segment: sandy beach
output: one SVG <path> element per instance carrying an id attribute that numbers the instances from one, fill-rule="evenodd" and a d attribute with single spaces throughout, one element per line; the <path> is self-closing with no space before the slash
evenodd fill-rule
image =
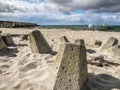
<path id="1" fill-rule="evenodd" d="M 29 40 L 21 40 L 21 36 L 16 36 L 18 37 L 12 37 L 14 41 L 17 46 L 19 52 L 18 53 L 6 52 L 0 52 L 0 90 L 52 90 L 54 86 L 55 78 L 54 76 L 55 72 L 53 68 L 54 66 L 54 61 L 56 57 L 56 55 L 49 54 L 45 54 L 31 53 L 30 45 Z M 96 39 L 102 41 L 102 45 L 111 37 L 116 37 L 119 41 L 119 46 L 120 44 L 120 32 L 112 32 L 94 31 L 84 30 L 86 31 L 79 30 L 81 31 L 75 31 L 67 29 L 39 29 L 49 44 L 53 51 L 58 52 L 60 43 L 60 37 L 65 36 L 66 36 L 71 43 L 73 43 L 77 39 L 84 39 L 86 48 L 90 50 L 87 53 L 87 60 L 91 60 L 96 57 L 103 56 L 104 60 L 110 62 L 116 63 L 119 65 L 111 65 L 113 64 L 102 66 L 92 65 L 88 64 L 88 80 L 85 86 L 86 86 L 86 90 L 120 90 L 120 55 L 116 56 L 111 52 L 107 50 L 101 50 L 101 47 L 96 47 L 94 44 Z M 0 29 L 3 33 L 16 34 L 28 34 L 34 30 L 37 30 L 35 29 L 25 29 L 21 28 L 17 29 L 1 28 Z"/>

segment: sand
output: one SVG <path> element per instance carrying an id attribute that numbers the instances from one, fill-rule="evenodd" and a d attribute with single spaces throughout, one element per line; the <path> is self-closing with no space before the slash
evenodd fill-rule
<path id="1" fill-rule="evenodd" d="M 53 63 L 55 59 L 55 54 L 42 54 L 31 53 L 29 41 L 25 40 L 21 42 L 21 36 L 16 36 L 18 37 L 13 37 L 13 39 L 19 51 L 18 53 L 6 52 L 1 52 L 0 55 L 0 90 L 52 90 L 55 80 L 55 70 L 53 69 L 54 65 Z M 87 52 L 87 60 L 91 60 L 96 57 L 103 56 L 106 61 L 109 61 L 115 63 L 120 64 L 120 58 L 119 56 L 117 57 L 106 51 L 107 50 L 103 51 L 98 47 L 94 46 L 95 39 L 96 40 L 101 40 L 103 44 L 104 43 L 112 36 L 112 37 L 116 37 L 119 41 L 120 43 L 120 33 L 116 32 L 109 32 L 91 31 L 87 31 L 89 30 L 83 31 L 75 31 L 64 29 L 59 30 L 57 29 L 39 29 L 42 33 L 52 48 L 55 52 L 58 52 L 59 47 L 60 43 L 60 37 L 64 36 L 65 35 L 72 44 L 76 39 L 84 39 L 87 49 L 89 49 L 89 52 Z M 88 64 L 88 80 L 86 84 L 85 85 L 85 89 L 88 90 L 120 90 L 120 65 L 112 65 L 100 67 L 95 65 L 92 65 Z M 30 33 L 33 29 L 18 29 L 0 28 L 3 32 L 3 33 L 18 34 L 26 34 Z"/>

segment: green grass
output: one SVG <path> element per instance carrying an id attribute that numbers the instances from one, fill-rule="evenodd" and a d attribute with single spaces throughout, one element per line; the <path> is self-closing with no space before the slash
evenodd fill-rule
<path id="1" fill-rule="evenodd" d="M 47 29 L 65 29 L 78 30 L 89 30 L 88 26 L 86 25 L 43 25 L 40 27 Z M 120 32 L 120 26 L 118 25 L 114 26 L 109 26 L 101 27 L 97 28 L 97 30 L 102 31 L 107 31 Z"/>
<path id="2" fill-rule="evenodd" d="M 84 30 L 88 29 L 87 26 L 88 25 L 45 25 L 40 27 L 43 27 L 41 28 L 52 29 L 66 29 L 79 30 Z"/>
<path id="3" fill-rule="evenodd" d="M 120 26 L 105 26 L 107 27 L 98 28 L 99 31 L 111 31 L 116 32 L 120 32 Z"/>

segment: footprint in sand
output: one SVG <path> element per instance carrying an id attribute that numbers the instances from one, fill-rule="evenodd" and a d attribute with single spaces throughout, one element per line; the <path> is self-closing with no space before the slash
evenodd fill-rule
<path id="1" fill-rule="evenodd" d="M 45 57 L 42 59 L 48 60 L 54 57 L 51 55 L 49 55 Z"/>
<path id="2" fill-rule="evenodd" d="M 10 66 L 11 65 L 4 64 L 2 65 L 0 65 L 0 68 L 4 69 L 8 69 Z"/>
<path id="3" fill-rule="evenodd" d="M 10 60 L 6 59 L 0 58 L 0 63 L 7 62 Z"/>
<path id="4" fill-rule="evenodd" d="M 38 68 L 37 67 L 37 62 L 31 62 L 27 64 L 20 68 L 20 69 L 22 72 L 26 72 L 32 69 Z"/>

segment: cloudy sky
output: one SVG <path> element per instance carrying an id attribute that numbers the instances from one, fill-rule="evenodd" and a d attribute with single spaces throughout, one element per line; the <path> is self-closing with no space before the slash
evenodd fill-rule
<path id="1" fill-rule="evenodd" d="M 69 25 L 76 24 L 98 24 L 102 23 L 109 24 L 113 24 L 120 25 L 120 0 L 0 0 L 0 20 L 7 20 L 16 21 L 29 22 L 33 22 L 37 23 L 41 25 L 46 24 L 51 24 L 49 25 L 56 24 L 66 25 L 71 24 Z"/>

